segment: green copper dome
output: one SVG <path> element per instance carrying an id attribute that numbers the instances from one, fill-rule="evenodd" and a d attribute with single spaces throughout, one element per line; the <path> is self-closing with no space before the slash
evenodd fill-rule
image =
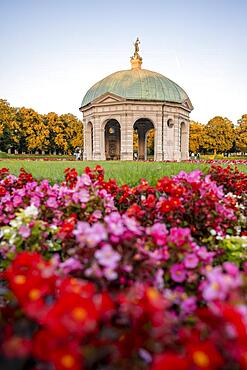
<path id="1" fill-rule="evenodd" d="M 86 94 L 82 102 L 81 107 L 84 107 L 99 97 L 107 93 L 111 93 L 128 100 L 154 101 L 169 102 L 182 103 L 189 98 L 183 89 L 175 83 L 159 73 L 139 68 L 132 68 L 134 69 L 119 71 L 114 73 L 106 77 L 91 87 Z"/>

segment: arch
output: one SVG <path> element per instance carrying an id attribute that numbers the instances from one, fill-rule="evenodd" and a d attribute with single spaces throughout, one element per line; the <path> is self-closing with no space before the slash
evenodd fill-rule
<path id="1" fill-rule="evenodd" d="M 186 159 L 187 145 L 187 135 L 186 124 L 185 122 L 181 122 L 180 127 L 180 145 L 181 159 Z"/>
<path id="2" fill-rule="evenodd" d="M 121 127 L 119 122 L 115 119 L 111 119 L 106 122 L 104 130 L 105 148 L 105 156 L 106 160 L 120 160 L 121 146 Z"/>
<path id="3" fill-rule="evenodd" d="M 149 131 L 153 129 L 154 135 L 155 138 L 155 128 L 154 124 L 150 119 L 146 118 L 140 118 L 135 121 L 135 122 L 133 126 L 134 131 L 133 138 L 134 154 L 134 158 L 141 160 L 145 160 L 148 158 L 147 154 L 147 136 Z M 138 146 L 137 144 L 134 140 L 138 140 Z M 136 151 L 137 149 L 137 145 L 138 147 L 138 151 Z M 154 159 L 155 157 L 155 152 L 154 154 Z"/>

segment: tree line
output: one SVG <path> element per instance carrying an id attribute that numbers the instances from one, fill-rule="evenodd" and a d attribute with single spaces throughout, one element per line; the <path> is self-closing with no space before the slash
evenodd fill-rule
<path id="1" fill-rule="evenodd" d="M 214 154 L 218 153 L 241 152 L 247 152 L 247 114 L 244 114 L 238 122 L 238 125 L 236 127 L 229 119 L 217 116 L 210 120 L 206 125 L 198 122 L 192 121 L 190 123 L 190 137 L 189 146 L 190 152 L 197 153 L 199 152 L 204 153 L 211 151 L 214 151 Z"/>
<path id="2" fill-rule="evenodd" d="M 0 99 L 0 151 L 8 152 L 7 151 L 22 153 L 47 153 L 51 154 L 55 153 L 70 154 L 74 152 L 75 148 L 83 146 L 83 124 L 77 117 L 71 114 L 65 114 L 59 115 L 53 112 L 44 115 L 40 114 L 33 109 L 24 107 L 18 108 L 12 107 L 5 99 Z"/>
<path id="3" fill-rule="evenodd" d="M 70 154 L 74 152 L 77 147 L 83 148 L 83 124 L 77 117 L 71 114 L 65 114 L 59 115 L 53 112 L 44 115 L 40 114 L 33 109 L 23 107 L 19 108 L 13 107 L 4 99 L 0 99 L 0 151 L 8 151 L 22 153 L 31 153 L 42 152 L 51 154 L 55 153 Z M 210 120 L 206 125 L 195 121 L 190 121 L 190 130 L 189 151 L 195 153 L 204 153 L 212 151 L 221 153 L 228 152 L 247 152 L 247 114 L 243 114 L 236 127 L 229 119 L 218 116 Z M 150 130 L 148 135 L 147 146 L 151 154 L 153 153 L 154 141 L 154 130 Z M 138 140 L 137 133 L 134 131 L 134 150 L 138 151 Z"/>

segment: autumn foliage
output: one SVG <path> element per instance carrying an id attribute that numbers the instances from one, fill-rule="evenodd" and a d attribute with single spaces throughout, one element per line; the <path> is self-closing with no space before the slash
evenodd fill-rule
<path id="1" fill-rule="evenodd" d="M 73 152 L 75 148 L 83 146 L 83 126 L 81 121 L 72 114 L 64 114 L 60 116 L 52 112 L 45 115 L 41 115 L 31 108 L 20 107 L 22 108 L 14 108 L 9 105 L 7 101 L 0 99 L 0 150 L 2 151 L 15 150 L 19 152 L 32 152 L 41 151 L 52 154 L 54 152 L 66 153 Z"/>

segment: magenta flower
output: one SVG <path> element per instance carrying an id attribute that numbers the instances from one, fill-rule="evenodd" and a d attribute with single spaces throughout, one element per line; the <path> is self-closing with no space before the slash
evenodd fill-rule
<path id="1" fill-rule="evenodd" d="M 172 228 L 171 228 L 169 236 L 167 237 L 167 241 L 172 243 L 178 246 L 179 247 L 185 244 L 186 243 L 191 243 L 192 241 L 191 232 L 189 228 L 178 228 L 174 227 Z"/>
<path id="2" fill-rule="evenodd" d="M 189 253 L 191 254 L 187 254 L 184 259 L 184 264 L 186 268 L 192 268 L 192 269 L 196 267 L 197 267 L 199 260 L 197 256 L 193 253 Z"/>
<path id="3" fill-rule="evenodd" d="M 13 199 L 13 203 L 14 207 L 19 207 L 17 206 L 21 205 L 22 201 L 22 197 L 19 195 L 15 195 Z"/>
<path id="4" fill-rule="evenodd" d="M 56 209 L 58 206 L 58 205 L 57 201 L 55 197 L 49 197 L 46 203 L 47 206 L 52 209 Z"/>
<path id="5" fill-rule="evenodd" d="M 189 297 L 185 299 L 181 304 L 181 309 L 186 315 L 189 314 L 190 314 L 195 311 L 197 307 L 196 302 L 196 298 L 194 297 Z"/>
<path id="6" fill-rule="evenodd" d="M 83 203 L 87 203 L 89 201 L 90 197 L 88 190 L 84 189 L 82 189 L 78 192 L 74 192 L 73 197 L 72 197 L 75 202 L 78 203 L 78 202 Z"/>
<path id="7" fill-rule="evenodd" d="M 234 277 L 238 275 L 239 274 L 239 270 L 237 266 L 234 263 L 230 262 L 224 262 L 223 266 L 225 271 Z"/>
<path id="8" fill-rule="evenodd" d="M 170 271 L 171 277 L 173 281 L 178 282 L 183 282 L 186 278 L 186 272 L 183 265 L 181 264 L 175 264 L 171 267 Z"/>
<path id="9" fill-rule="evenodd" d="M 164 246 L 166 243 L 168 232 L 166 227 L 164 224 L 156 223 L 158 224 L 154 224 L 150 229 L 150 233 L 155 243 L 159 246 Z"/>

